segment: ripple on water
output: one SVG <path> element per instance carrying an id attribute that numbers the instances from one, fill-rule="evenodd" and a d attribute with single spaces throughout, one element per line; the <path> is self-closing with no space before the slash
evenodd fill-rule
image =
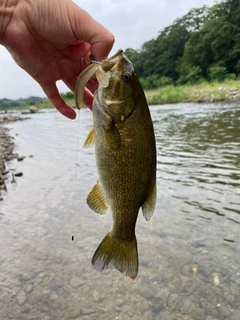
<path id="1" fill-rule="evenodd" d="M 99 273 L 91 267 L 91 256 L 111 225 L 111 214 L 99 218 L 86 207 L 85 199 L 96 179 L 96 170 L 93 150 L 76 150 L 83 142 L 91 126 L 91 112 L 81 109 L 80 123 L 69 121 L 52 111 L 32 116 L 32 121 L 10 124 L 13 134 L 17 133 L 16 142 L 23 155 L 35 155 L 16 164 L 18 170 L 24 173 L 24 178 L 17 180 L 17 184 L 8 186 L 9 192 L 1 206 L 0 235 L 1 250 L 0 261 L 1 268 L 0 281 L 0 319 L 42 319 L 46 320 L 87 319 L 154 319 L 225 319 L 234 320 L 240 318 L 240 257 L 239 209 L 240 179 L 240 147 L 239 126 L 240 112 L 237 105 L 211 104 L 178 104 L 180 105 L 155 106 L 151 108 L 156 135 L 158 158 L 158 199 L 156 211 L 151 221 L 146 222 L 140 213 L 136 228 L 140 266 L 136 284 L 113 269 Z"/>

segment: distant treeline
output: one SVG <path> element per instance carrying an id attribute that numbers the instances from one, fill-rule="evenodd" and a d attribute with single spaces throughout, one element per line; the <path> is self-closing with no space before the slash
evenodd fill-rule
<path id="1" fill-rule="evenodd" d="M 187 14 L 180 18 L 175 20 L 173 24 L 160 31 L 157 38 L 144 43 L 140 50 L 127 49 L 125 53 L 132 62 L 139 77 L 143 85 L 144 89 L 151 89 L 170 84 L 194 84 L 200 82 L 204 79 L 208 81 L 223 81 L 227 78 L 233 79 L 236 78 L 240 71 L 240 0 L 226 0 L 217 3 L 211 7 L 205 6 L 195 9 L 190 10 Z"/>
<path id="2" fill-rule="evenodd" d="M 6 98 L 0 99 L 0 110 L 5 110 L 15 108 L 13 109 L 20 107 L 18 108 L 29 105 L 29 106 L 34 105 L 38 106 L 38 105 L 42 104 L 46 104 L 46 103 L 50 105 L 50 104 L 49 100 L 45 97 L 44 98 L 33 96 L 31 96 L 27 98 L 22 98 L 15 100 L 8 99 Z M 61 93 L 62 97 L 67 100 L 75 99 L 74 98 L 74 94 L 71 92 L 67 92 L 65 93 Z"/>
<path id="3" fill-rule="evenodd" d="M 40 102 L 45 101 L 46 101 L 46 98 L 43 98 L 31 96 L 32 97 L 24 98 L 25 99 L 21 98 L 16 100 L 7 99 L 7 98 L 0 99 L 0 109 L 4 109 L 20 107 L 27 104 L 32 105 L 34 105 Z"/>

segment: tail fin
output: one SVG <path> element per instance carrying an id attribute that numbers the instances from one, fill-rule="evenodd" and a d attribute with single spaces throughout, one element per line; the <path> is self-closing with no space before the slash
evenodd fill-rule
<path id="1" fill-rule="evenodd" d="M 109 232 L 105 237 L 96 250 L 92 259 L 92 264 L 94 268 L 100 271 L 104 269 L 111 268 L 115 268 L 122 273 L 125 273 L 127 277 L 128 275 L 134 282 L 136 278 L 138 271 L 138 260 L 137 243 L 135 235 L 133 240 L 129 241 L 123 241 L 112 237 L 111 232 Z"/>

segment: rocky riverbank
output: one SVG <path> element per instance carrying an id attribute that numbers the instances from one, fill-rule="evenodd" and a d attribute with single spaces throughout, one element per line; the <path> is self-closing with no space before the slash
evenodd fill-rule
<path id="1" fill-rule="evenodd" d="M 0 200 L 2 200 L 3 193 L 7 190 L 6 185 L 6 181 L 11 178 L 13 182 L 14 180 L 14 176 L 19 173 L 14 174 L 9 171 L 6 164 L 10 161 L 14 159 L 16 159 L 21 160 L 18 154 L 14 152 L 14 141 L 13 137 L 11 137 L 9 133 L 9 129 L 4 126 L 5 123 L 8 123 L 14 121 L 21 121 L 27 119 L 17 115 L 11 114 L 4 114 L 0 115 Z"/>

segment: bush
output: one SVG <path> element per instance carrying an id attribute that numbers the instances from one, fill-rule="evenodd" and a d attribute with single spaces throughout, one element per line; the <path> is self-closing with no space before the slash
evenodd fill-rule
<path id="1" fill-rule="evenodd" d="M 196 67 L 195 67 L 189 70 L 191 71 L 187 74 L 187 82 L 190 84 L 196 84 L 200 82 L 202 78 L 202 71 L 200 67 L 198 66 Z"/>
<path id="2" fill-rule="evenodd" d="M 159 86 L 162 87 L 168 86 L 173 84 L 173 80 L 169 77 L 165 76 L 163 76 L 159 78 Z"/>
<path id="3" fill-rule="evenodd" d="M 198 66 L 190 69 L 189 73 L 185 75 L 182 75 L 177 81 L 177 85 L 193 84 L 197 84 L 201 82 L 202 80 L 202 71 L 200 67 Z"/>
<path id="4" fill-rule="evenodd" d="M 144 90 L 145 90 L 158 89 L 156 88 L 167 86 L 172 84 L 173 82 L 174 81 L 170 78 L 165 76 L 160 77 L 156 74 L 151 74 L 153 75 L 150 75 L 145 78 L 141 78 L 139 79 Z"/>
<path id="5" fill-rule="evenodd" d="M 159 80 L 159 76 L 155 74 L 151 75 L 150 75 L 145 78 L 140 78 L 140 81 L 142 85 L 143 89 L 147 90 L 154 89 L 158 88 L 159 84 L 158 82 Z"/>
<path id="6" fill-rule="evenodd" d="M 183 85 L 187 84 L 188 81 L 187 76 L 188 75 L 184 75 L 180 76 L 180 77 L 176 82 L 177 85 Z"/>
<path id="7" fill-rule="evenodd" d="M 210 67 L 209 72 L 209 77 L 211 81 L 223 82 L 227 77 L 228 73 L 226 67 L 218 66 L 213 66 L 215 67 Z"/>
<path id="8" fill-rule="evenodd" d="M 62 97 L 65 99 L 74 99 L 74 94 L 71 92 L 69 91 L 65 93 L 61 93 Z"/>
<path id="9" fill-rule="evenodd" d="M 236 80 L 237 77 L 235 73 L 229 73 L 226 78 L 226 80 Z"/>

